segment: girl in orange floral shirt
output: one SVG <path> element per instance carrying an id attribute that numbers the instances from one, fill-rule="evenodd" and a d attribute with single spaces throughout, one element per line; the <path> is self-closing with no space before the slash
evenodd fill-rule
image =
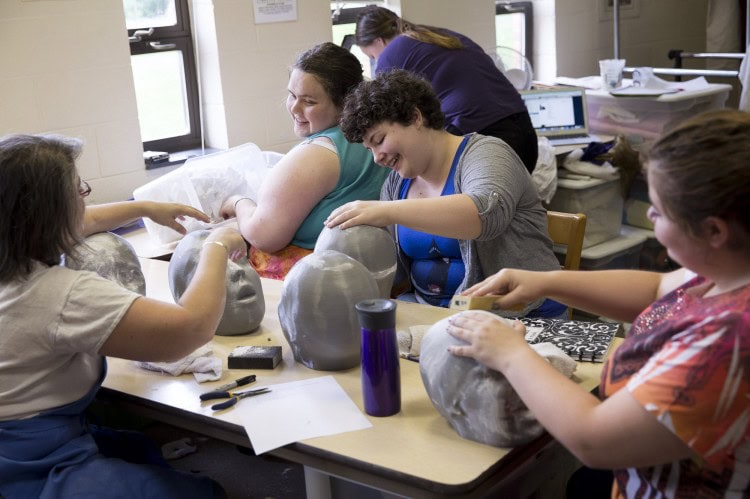
<path id="1" fill-rule="evenodd" d="M 649 213 L 656 237 L 682 269 L 666 274 L 633 270 L 532 272 L 506 269 L 466 291 L 469 295 L 504 294 L 496 301 L 503 308 L 544 295 L 577 308 L 633 323 L 629 335 L 604 366 L 601 401 L 560 374 L 524 343 L 521 323 L 510 329 L 493 318 L 468 312 L 455 315 L 449 332 L 467 344 L 451 348 L 452 353 L 473 358 L 503 373 L 546 429 L 588 467 L 614 470 L 613 497 L 745 497 L 750 489 L 750 368 L 750 312 L 750 114 L 723 109 L 698 115 L 662 137 L 649 152 L 647 165 L 651 206 Z"/>

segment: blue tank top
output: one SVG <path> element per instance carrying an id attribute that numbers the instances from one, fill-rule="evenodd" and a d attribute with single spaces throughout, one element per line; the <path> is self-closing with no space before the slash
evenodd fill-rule
<path id="1" fill-rule="evenodd" d="M 402 251 L 411 261 L 411 272 L 410 279 L 415 292 L 430 305 L 447 307 L 451 299 L 465 277 L 465 267 L 461 255 L 458 239 L 439 236 L 415 230 L 398 224 L 397 229 L 399 245 Z M 450 171 L 440 196 L 447 196 L 455 193 L 454 180 L 457 165 L 467 141 L 467 136 L 459 146 L 453 160 Z M 411 179 L 404 179 L 399 194 L 399 199 L 406 199 L 411 184 Z"/>

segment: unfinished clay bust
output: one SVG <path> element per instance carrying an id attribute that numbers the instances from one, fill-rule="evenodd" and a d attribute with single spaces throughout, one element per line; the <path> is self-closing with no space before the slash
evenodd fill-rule
<path id="1" fill-rule="evenodd" d="M 312 369 L 321 370 L 342 370 L 360 365 L 360 328 L 355 306 L 359 301 L 378 297 L 378 289 L 374 279 L 362 264 L 342 253 L 330 250 L 324 250 L 308 255 L 295 264 L 285 278 L 278 311 L 281 327 L 297 361 Z"/>
<path id="2" fill-rule="evenodd" d="M 125 288 L 143 295 L 146 293 L 145 279 L 141 269 L 139 260 L 131 244 L 123 238 L 110 232 L 103 232 L 94 234 L 86 238 L 82 244 L 78 245 L 72 258 L 67 255 L 63 255 L 63 265 L 71 269 L 92 271 L 109 280 L 115 281 Z"/>
<path id="3" fill-rule="evenodd" d="M 485 366 L 470 358 L 454 356 L 447 351 L 448 346 L 463 343 L 446 333 L 449 317 L 433 325 L 422 340 L 420 355 L 420 372 L 427 392 L 436 409 L 462 437 L 497 447 L 511 447 L 523 444 L 543 433 L 543 428 L 527 408 L 502 374 Z M 558 348 L 549 343 L 531 346 L 561 372 L 570 378 L 576 364 Z"/>
<path id="4" fill-rule="evenodd" d="M 245 258 L 236 262 L 228 261 L 226 273 L 226 303 L 222 317 L 215 334 L 228 336 L 248 333 L 253 331 L 259 327 L 265 313 L 265 301 L 259 276 Z M 178 300 L 183 294 L 195 273 L 203 243 L 209 234 L 208 229 L 188 233 L 179 243 L 175 249 L 169 264 L 168 272 L 170 288 L 174 299 Z"/>
<path id="5" fill-rule="evenodd" d="M 315 246 L 315 252 L 326 250 L 334 250 L 346 254 L 364 265 L 374 277 L 379 289 L 381 298 L 390 298 L 391 290 L 397 267 L 396 260 L 396 250 L 394 242 L 390 234 L 384 229 L 366 225 L 360 225 L 345 229 L 325 227 L 319 236 Z"/>

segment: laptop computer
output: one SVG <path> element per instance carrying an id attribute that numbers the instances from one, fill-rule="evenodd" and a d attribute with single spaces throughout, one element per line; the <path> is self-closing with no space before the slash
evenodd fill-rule
<path id="1" fill-rule="evenodd" d="M 537 135 L 547 137 L 552 145 L 566 145 L 585 144 L 596 141 L 600 141 L 600 137 L 589 134 L 587 109 L 585 89 L 577 87 L 558 88 L 560 87 L 522 91 L 521 95 L 526 106 Z"/>

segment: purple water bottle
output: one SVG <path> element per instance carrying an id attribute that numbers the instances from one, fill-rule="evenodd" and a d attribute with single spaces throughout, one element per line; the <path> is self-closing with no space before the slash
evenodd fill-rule
<path id="1" fill-rule="evenodd" d="M 385 299 L 371 299 L 358 302 L 355 307 L 358 313 L 361 329 L 361 379 L 365 413 L 374 416 L 389 416 L 399 412 L 401 404 L 400 371 L 398 346 L 395 328 L 395 320 L 396 302 Z"/>

